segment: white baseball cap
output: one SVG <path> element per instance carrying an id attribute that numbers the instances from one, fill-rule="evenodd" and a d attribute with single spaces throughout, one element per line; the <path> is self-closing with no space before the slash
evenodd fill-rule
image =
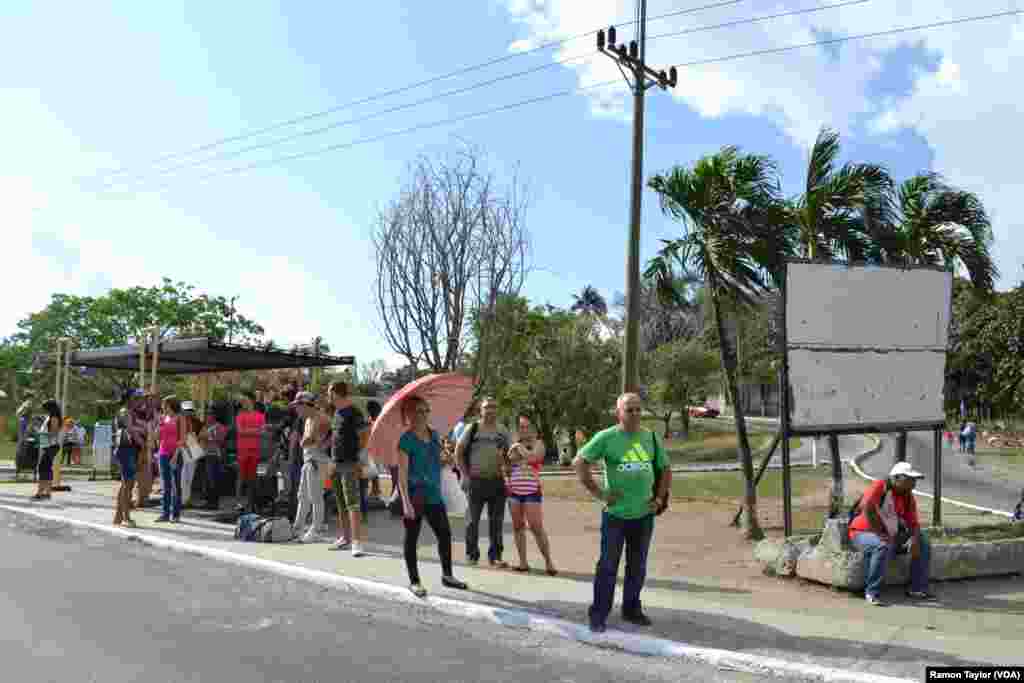
<path id="1" fill-rule="evenodd" d="M 181 408 L 183 412 L 194 411 L 194 403 L 191 401 L 182 401 Z"/>
<path id="2" fill-rule="evenodd" d="M 922 479 L 926 476 L 918 471 L 914 470 L 910 463 L 904 461 L 902 462 L 898 462 L 890 469 L 889 477 L 901 476 L 916 479 Z"/>

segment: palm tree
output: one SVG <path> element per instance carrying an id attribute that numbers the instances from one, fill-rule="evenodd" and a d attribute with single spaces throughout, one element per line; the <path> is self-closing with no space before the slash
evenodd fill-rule
<path id="1" fill-rule="evenodd" d="M 972 193 L 951 187 L 936 173 L 916 175 L 900 184 L 889 201 L 893 207 L 886 220 L 868 220 L 866 232 L 870 240 L 866 257 L 878 263 L 900 263 L 916 265 L 934 265 L 965 269 L 974 287 L 985 292 L 991 291 L 999 273 L 989 249 L 993 239 L 990 220 L 979 198 Z"/>
<path id="2" fill-rule="evenodd" d="M 720 359 L 734 413 L 739 455 L 746 484 L 743 528 L 746 538 L 757 539 L 763 537 L 757 518 L 752 455 L 742 405 L 738 398 L 736 354 L 726 334 L 725 309 L 733 305 L 753 306 L 756 298 L 780 280 L 784 258 L 795 251 L 795 231 L 786 220 L 786 209 L 780 204 L 775 166 L 767 157 L 740 154 L 736 147 L 725 147 L 719 153 L 699 159 L 692 169 L 677 167 L 667 174 L 654 176 L 647 184 L 659 194 L 663 212 L 683 223 L 684 231 L 681 237 L 667 241 L 647 268 L 647 274 L 656 279 L 663 294 L 670 299 L 677 299 L 677 290 L 673 287 L 678 269 L 689 270 L 702 278 L 708 295 L 720 341 Z"/>
<path id="3" fill-rule="evenodd" d="M 578 295 L 573 295 L 574 303 L 569 310 L 586 315 L 593 315 L 602 318 L 606 316 L 608 309 L 607 304 L 604 298 L 595 287 L 587 284 Z"/>
<path id="4" fill-rule="evenodd" d="M 809 157 L 803 194 L 787 203 L 789 220 L 798 226 L 800 242 L 804 256 L 811 259 L 828 259 L 841 256 L 851 261 L 864 260 L 868 245 L 864 228 L 864 213 L 874 209 L 876 221 L 885 221 L 889 216 L 883 211 L 888 205 L 883 199 L 891 192 L 892 182 L 885 168 L 879 165 L 847 163 L 837 170 L 835 166 L 840 149 L 838 132 L 823 127 L 817 136 Z"/>

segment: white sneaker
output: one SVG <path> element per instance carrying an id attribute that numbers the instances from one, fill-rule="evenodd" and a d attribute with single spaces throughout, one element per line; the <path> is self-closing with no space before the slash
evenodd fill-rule
<path id="1" fill-rule="evenodd" d="M 317 543 L 322 540 L 320 536 L 316 531 L 311 529 L 304 534 L 301 539 L 301 543 Z"/>
<path id="2" fill-rule="evenodd" d="M 366 555 L 360 543 L 354 542 L 352 545 L 351 550 L 352 556 L 357 558 Z"/>
<path id="3" fill-rule="evenodd" d="M 348 548 L 350 545 L 350 541 L 346 538 L 339 538 L 329 546 L 331 550 L 342 550 Z"/>

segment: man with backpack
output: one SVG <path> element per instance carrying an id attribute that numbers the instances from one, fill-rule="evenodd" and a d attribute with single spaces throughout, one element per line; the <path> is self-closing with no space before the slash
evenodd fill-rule
<path id="1" fill-rule="evenodd" d="M 456 447 L 455 458 L 462 473 L 461 484 L 469 499 L 468 515 L 465 538 L 467 562 L 472 565 L 479 564 L 479 524 L 483 509 L 487 506 L 490 542 L 488 557 L 491 566 L 497 568 L 508 568 L 507 563 L 503 561 L 503 526 L 506 503 L 506 491 L 505 480 L 507 451 L 512 442 L 509 433 L 497 424 L 498 406 L 494 398 L 483 398 L 481 405 L 481 419 L 464 430 Z"/>
<path id="2" fill-rule="evenodd" d="M 865 553 L 865 598 L 870 605 L 885 606 L 880 596 L 890 560 L 897 554 L 909 552 L 911 556 L 910 572 L 911 582 L 906 593 L 907 597 L 922 601 L 935 600 L 935 595 L 929 592 L 930 546 L 926 533 L 920 526 L 917 508 L 913 493 L 917 481 L 925 476 L 906 462 L 897 462 L 892 468 L 887 478 L 872 483 L 851 511 L 849 534 L 853 547 Z"/>

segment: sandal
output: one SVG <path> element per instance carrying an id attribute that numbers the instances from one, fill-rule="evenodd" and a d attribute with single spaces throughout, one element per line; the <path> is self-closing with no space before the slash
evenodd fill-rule
<path id="1" fill-rule="evenodd" d="M 410 585 L 410 590 L 417 598 L 422 598 L 426 597 L 427 593 L 426 589 L 422 585 L 418 583 L 414 583 Z"/>
<path id="2" fill-rule="evenodd" d="M 493 561 L 493 559 L 490 563 L 491 568 L 500 569 L 509 569 L 509 564 L 502 560 Z"/>
<path id="3" fill-rule="evenodd" d="M 530 571 L 530 567 L 528 566 L 518 566 L 513 569 L 516 571 L 525 573 Z"/>
<path id="4" fill-rule="evenodd" d="M 548 568 L 546 571 L 546 575 L 554 577 L 558 575 L 558 571 L 556 569 L 552 568 Z"/>
<path id="5" fill-rule="evenodd" d="M 442 576 L 442 584 L 447 587 L 459 590 L 465 590 L 469 587 L 467 584 L 453 577 Z"/>

